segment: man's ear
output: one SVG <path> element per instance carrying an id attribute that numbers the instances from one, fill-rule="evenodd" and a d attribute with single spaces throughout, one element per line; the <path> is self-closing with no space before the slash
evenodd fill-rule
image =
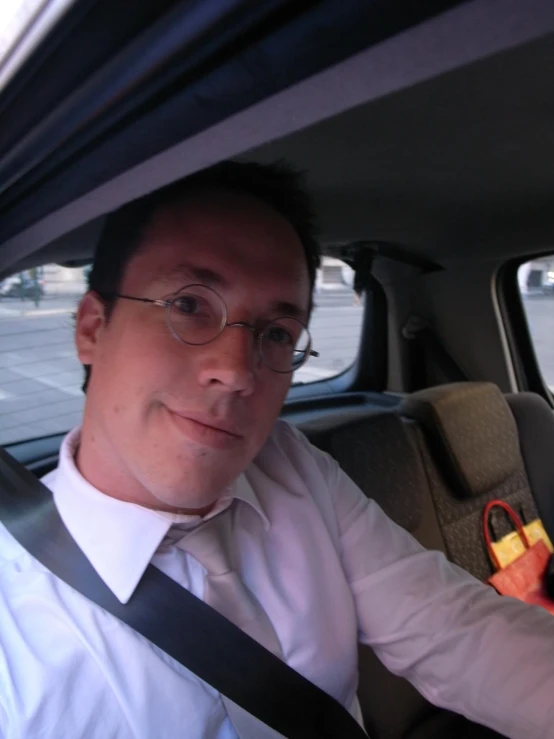
<path id="1" fill-rule="evenodd" d="M 95 292 L 89 290 L 81 300 L 76 316 L 75 339 L 77 351 L 80 362 L 84 365 L 93 365 L 98 343 L 99 337 L 106 324 L 106 319 L 105 304 Z"/>

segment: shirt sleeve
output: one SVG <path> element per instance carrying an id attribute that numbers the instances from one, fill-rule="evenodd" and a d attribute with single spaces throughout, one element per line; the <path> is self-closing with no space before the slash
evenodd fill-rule
<path id="1" fill-rule="evenodd" d="M 442 553 L 424 549 L 410 534 L 390 520 L 376 502 L 368 499 L 330 456 L 315 450 L 319 465 L 328 481 L 339 527 L 343 567 L 355 600 L 361 642 L 371 647 L 391 672 L 406 678 L 434 705 L 452 710 L 514 739 L 546 739 L 554 736 L 554 618 L 546 611 L 497 594 L 494 590 L 447 560 Z"/>
<path id="2" fill-rule="evenodd" d="M 6 739 L 8 736 L 8 717 L 7 712 L 4 705 L 4 701 L 2 696 L 4 691 L 4 675 L 0 673 L 0 739 Z"/>

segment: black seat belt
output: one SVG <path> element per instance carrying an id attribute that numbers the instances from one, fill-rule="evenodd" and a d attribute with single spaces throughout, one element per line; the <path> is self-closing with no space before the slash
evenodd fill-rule
<path id="1" fill-rule="evenodd" d="M 455 382 L 467 382 L 469 378 L 439 340 L 434 332 L 428 327 L 421 330 L 418 334 L 416 339 L 432 359 L 448 381 Z"/>
<path id="2" fill-rule="evenodd" d="M 465 372 L 442 344 L 426 320 L 419 315 L 411 314 L 402 329 L 402 334 L 410 343 L 412 347 L 412 391 L 428 387 L 427 366 L 427 360 L 429 357 L 445 378 L 446 382 L 467 382 L 469 378 Z"/>
<path id="3" fill-rule="evenodd" d="M 142 635 L 219 692 L 289 739 L 367 739 L 367 735 L 346 709 L 336 700 L 295 671 L 224 617 L 152 565 L 148 566 L 128 604 L 121 604 L 96 572 L 65 526 L 57 510 L 51 492 L 29 471 L 0 447 L 0 521 L 17 541 L 38 561 L 60 579 Z"/>

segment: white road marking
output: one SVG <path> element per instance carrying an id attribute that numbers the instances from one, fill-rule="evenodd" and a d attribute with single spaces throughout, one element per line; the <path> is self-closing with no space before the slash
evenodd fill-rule
<path id="1" fill-rule="evenodd" d="M 13 318 L 13 317 L 26 319 L 67 314 L 75 313 L 76 308 L 67 308 L 33 309 L 29 310 L 8 308 L 0 306 L 0 317 Z"/>
<path id="2" fill-rule="evenodd" d="M 72 396 L 82 396 L 82 390 L 78 387 L 72 387 L 65 385 L 53 379 L 47 378 L 33 377 L 35 378 L 30 378 L 47 386 L 52 388 L 57 389 L 66 394 Z"/>

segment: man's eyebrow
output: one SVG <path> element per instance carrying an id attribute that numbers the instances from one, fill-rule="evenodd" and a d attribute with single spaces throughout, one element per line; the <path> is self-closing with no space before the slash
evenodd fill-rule
<path id="1" fill-rule="evenodd" d="M 285 301 L 278 301 L 273 306 L 273 312 L 278 316 L 286 316 L 294 318 L 304 323 L 307 323 L 308 317 L 308 312 L 296 304 Z"/>
<path id="2" fill-rule="evenodd" d="M 183 285 L 187 284 L 200 283 L 215 287 L 230 288 L 230 284 L 228 280 L 220 274 L 211 269 L 197 266 L 189 263 L 180 263 L 160 275 L 158 281 L 166 283 L 173 283 L 177 280 L 181 280 Z M 295 318 L 303 323 L 307 323 L 308 317 L 308 311 L 294 303 L 286 301 L 276 301 L 271 308 L 271 313 L 276 316 L 287 316 Z"/>
<path id="3" fill-rule="evenodd" d="M 228 287 L 229 283 L 222 275 L 208 268 L 199 267 L 188 263 L 182 263 L 173 267 L 160 275 L 158 279 L 162 282 L 174 282 L 177 280 L 182 280 L 184 284 L 202 283 L 211 286 L 215 286 Z"/>

